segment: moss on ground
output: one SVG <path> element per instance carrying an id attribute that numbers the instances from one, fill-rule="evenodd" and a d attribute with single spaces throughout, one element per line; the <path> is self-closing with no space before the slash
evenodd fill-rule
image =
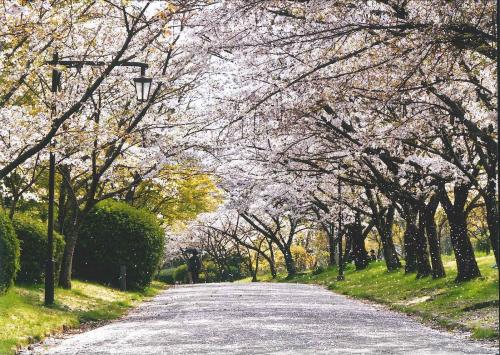
<path id="1" fill-rule="evenodd" d="M 9 290 L 5 295 L 0 296 L 0 354 L 12 354 L 17 347 L 38 341 L 51 334 L 57 333 L 67 328 L 77 327 L 81 324 L 90 321 L 100 321 L 114 319 L 120 317 L 129 309 L 145 298 L 153 296 L 165 287 L 163 283 L 155 282 L 143 291 L 124 292 L 108 287 L 96 284 L 74 280 L 72 283 L 73 287 L 71 290 L 57 289 L 55 297 L 56 301 L 52 307 L 43 306 L 43 285 L 18 285 Z"/>

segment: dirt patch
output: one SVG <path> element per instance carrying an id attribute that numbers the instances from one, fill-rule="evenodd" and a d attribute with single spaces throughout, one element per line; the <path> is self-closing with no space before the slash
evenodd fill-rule
<path id="1" fill-rule="evenodd" d="M 499 327 L 499 311 L 498 307 L 487 307 L 483 308 L 474 310 L 468 312 L 464 312 L 463 316 L 459 318 L 459 322 L 467 324 L 469 327 L 478 326 L 485 328 L 498 329 Z"/>

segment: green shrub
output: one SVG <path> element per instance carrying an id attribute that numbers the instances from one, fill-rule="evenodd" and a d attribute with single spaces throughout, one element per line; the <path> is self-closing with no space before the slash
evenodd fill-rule
<path id="1" fill-rule="evenodd" d="M 171 268 L 167 269 L 162 269 L 158 274 L 156 278 L 158 280 L 168 284 L 175 284 L 175 280 L 174 276 L 175 268 Z"/>
<path id="2" fill-rule="evenodd" d="M 17 271 L 19 270 L 19 261 L 20 253 L 19 240 L 18 240 L 11 222 L 7 215 L 2 211 L 0 209 L 0 294 L 5 292 L 13 283 L 15 279 Z"/>
<path id="3" fill-rule="evenodd" d="M 320 266 L 316 267 L 312 272 L 312 275 L 318 275 L 324 272 L 325 270 L 326 269 L 322 266 Z"/>
<path id="4" fill-rule="evenodd" d="M 188 281 L 188 270 L 187 265 L 181 265 L 174 269 L 174 271 L 173 274 L 175 282 L 183 283 L 187 283 Z"/>
<path id="5" fill-rule="evenodd" d="M 45 270 L 47 250 L 47 229 L 46 224 L 27 215 L 19 214 L 14 217 L 13 223 L 14 229 L 20 242 L 21 251 L 20 258 L 20 270 L 17 276 L 17 281 L 33 283 L 38 283 L 43 281 L 45 274 Z M 65 242 L 62 236 L 58 233 L 54 231 L 54 245 L 55 277 L 56 283 L 59 278 L 59 273 L 63 255 Z"/>
<path id="6" fill-rule="evenodd" d="M 135 208 L 125 203 L 116 201 L 105 201 L 97 205 L 89 214 L 83 224 L 75 251 L 74 262 L 75 276 L 117 286 L 119 285 L 120 266 L 125 265 L 127 269 L 127 287 L 142 289 L 150 284 L 162 258 L 164 245 L 164 231 L 160 226 L 156 217 L 151 213 L 145 210 Z"/>
<path id="7" fill-rule="evenodd" d="M 216 282 L 220 281 L 219 274 L 216 264 L 213 261 L 209 260 L 204 260 L 202 266 L 202 270 L 200 274 L 200 282 L 208 282 L 206 283 Z"/>

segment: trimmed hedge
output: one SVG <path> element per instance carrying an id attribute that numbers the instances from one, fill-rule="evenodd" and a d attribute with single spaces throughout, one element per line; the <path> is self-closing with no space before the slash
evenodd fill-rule
<path id="1" fill-rule="evenodd" d="M 175 269 L 173 273 L 174 280 L 179 283 L 188 283 L 188 270 L 187 265 L 183 264 L 184 265 L 181 265 L 176 268 Z"/>
<path id="2" fill-rule="evenodd" d="M 165 283 L 170 284 L 175 284 L 174 274 L 175 270 L 174 268 L 170 268 L 168 269 L 162 269 L 158 274 L 156 278 L 158 280 Z"/>
<path id="3" fill-rule="evenodd" d="M 188 269 L 186 264 L 179 265 L 181 266 L 166 269 L 162 269 L 158 274 L 156 278 L 158 280 L 164 282 L 168 284 L 183 283 L 188 283 Z M 199 276 L 200 276 L 200 280 L 204 279 L 204 274 L 202 271 Z"/>
<path id="4" fill-rule="evenodd" d="M 47 251 L 47 243 L 48 241 L 46 224 L 39 220 L 27 215 L 20 214 L 14 216 L 13 223 L 14 229 L 19 239 L 21 248 L 20 261 L 20 270 L 17 276 L 17 281 L 33 283 L 39 283 L 43 281 L 45 276 L 45 267 Z M 63 237 L 58 233 L 54 231 L 54 249 L 55 271 L 55 280 L 58 281 L 59 277 L 59 273 L 63 255 L 65 242 Z"/>
<path id="5" fill-rule="evenodd" d="M 7 289 L 12 286 L 19 268 L 20 249 L 19 242 L 11 222 L 7 215 L 2 211 L 0 209 L 0 294 L 6 292 Z"/>
<path id="6" fill-rule="evenodd" d="M 208 283 L 217 282 L 221 281 L 219 276 L 219 272 L 216 265 L 213 261 L 209 260 L 205 260 L 204 262 L 203 260 L 203 266 L 201 271 L 199 277 L 201 283 L 205 282 Z"/>
<path id="7" fill-rule="evenodd" d="M 89 214 L 83 224 L 75 250 L 74 261 L 75 276 L 115 286 L 119 285 L 120 266 L 124 264 L 127 268 L 127 287 L 142 289 L 150 284 L 161 262 L 164 248 L 164 231 L 160 226 L 157 218 L 151 213 L 142 209 L 137 209 L 125 203 L 111 200 L 99 203 Z"/>

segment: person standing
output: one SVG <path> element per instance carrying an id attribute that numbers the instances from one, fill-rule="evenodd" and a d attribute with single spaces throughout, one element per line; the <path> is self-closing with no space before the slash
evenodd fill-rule
<path id="1" fill-rule="evenodd" d="M 201 270 L 201 262 L 198 256 L 198 251 L 195 249 L 192 250 L 192 255 L 188 260 L 187 264 L 188 268 L 189 282 L 195 284 L 199 282 L 199 274 Z"/>

